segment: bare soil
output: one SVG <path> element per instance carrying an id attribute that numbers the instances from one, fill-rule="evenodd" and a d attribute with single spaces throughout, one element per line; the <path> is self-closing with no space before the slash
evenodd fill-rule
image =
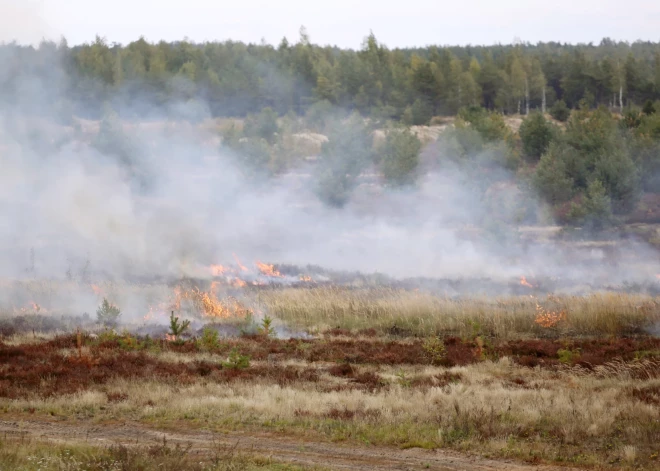
<path id="1" fill-rule="evenodd" d="M 217 433 L 201 430 L 158 431 L 137 423 L 101 424 L 88 422 L 66 423 L 35 419 L 28 420 L 16 419 L 0 421 L 0 434 L 7 440 L 24 440 L 28 439 L 55 444 L 86 444 L 96 446 L 122 445 L 127 446 L 141 446 L 165 442 L 169 445 L 189 446 L 191 454 L 202 457 L 215 451 L 231 449 L 235 452 L 266 456 L 276 461 L 300 465 L 328 467 L 332 469 L 365 470 L 409 470 L 426 469 L 447 471 L 466 470 L 513 470 L 518 471 L 535 470 L 539 471 L 566 470 L 571 468 L 516 463 L 511 461 L 496 461 L 444 450 L 400 449 L 370 446 L 359 447 L 341 444 L 315 442 L 271 434 Z"/>

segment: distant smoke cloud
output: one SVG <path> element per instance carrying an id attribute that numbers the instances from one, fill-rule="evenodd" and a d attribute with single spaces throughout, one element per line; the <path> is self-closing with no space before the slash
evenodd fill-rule
<path id="1" fill-rule="evenodd" d="M 203 268 L 215 263 L 232 263 L 234 253 L 247 264 L 259 259 L 271 263 L 317 264 L 335 269 L 385 273 L 397 277 L 489 278 L 507 280 L 521 275 L 569 278 L 577 282 L 616 283 L 653 280 L 660 271 L 656 253 L 644 245 L 625 242 L 619 248 L 627 252 L 620 266 L 606 265 L 607 256 L 595 247 L 580 251 L 585 261 L 560 244 L 528 244 L 488 227 L 476 239 L 462 229 L 481 226 L 498 211 L 505 221 L 515 218 L 492 194 L 484 196 L 474 178 L 458 166 L 442 165 L 422 179 L 416 189 L 396 192 L 364 185 L 344 209 L 325 208 L 313 193 L 313 178 L 292 179 L 290 174 L 259 183 L 244 178 L 232 155 L 219 148 L 207 131 L 188 125 L 173 125 L 167 118 L 173 105 L 163 110 L 160 124 L 151 123 L 132 133 L 137 140 L 133 157 L 145 184 L 135 184 L 128 163 L 89 144 L 94 136 L 73 127 L 54 124 L 37 112 L 30 114 L 24 110 L 43 110 L 62 99 L 48 77 L 33 77 L 33 84 L 18 95 L 12 111 L 0 110 L 0 217 L 0 276 L 12 279 L 35 277 L 58 279 L 85 271 L 103 279 L 128 280 L 137 277 L 210 276 Z M 139 109 L 138 98 L 118 106 Z M 62 77 L 53 69 L 53 77 Z"/>

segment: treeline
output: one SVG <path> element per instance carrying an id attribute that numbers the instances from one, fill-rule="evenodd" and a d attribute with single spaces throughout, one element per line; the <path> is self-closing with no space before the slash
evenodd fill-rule
<path id="1" fill-rule="evenodd" d="M 11 44 L 0 46 L 3 69 L 0 73 L 0 98 L 5 106 L 28 100 L 36 110 L 46 107 L 64 116 L 74 113 L 79 116 L 97 118 L 102 115 L 103 103 L 108 102 L 123 116 L 144 117 L 164 110 L 194 119 L 206 113 L 216 116 L 243 116 L 269 107 L 280 115 L 291 113 L 303 115 L 316 103 L 323 102 L 370 117 L 399 120 L 409 124 L 427 124 L 433 115 L 454 115 L 465 106 L 480 106 L 506 114 L 517 113 L 527 114 L 532 109 L 547 109 L 560 101 L 572 110 L 582 101 L 592 108 L 602 105 L 617 109 L 660 99 L 660 44 L 649 42 L 624 43 L 605 39 L 598 45 L 571 45 L 556 43 L 402 49 L 389 49 L 370 34 L 358 51 L 313 45 L 303 27 L 298 41 L 290 44 L 285 38 L 277 47 L 236 42 L 194 44 L 186 41 L 152 44 L 140 39 L 125 46 L 110 44 L 98 37 L 91 43 L 70 48 L 64 39 L 59 44 L 44 42 L 37 48 Z"/>

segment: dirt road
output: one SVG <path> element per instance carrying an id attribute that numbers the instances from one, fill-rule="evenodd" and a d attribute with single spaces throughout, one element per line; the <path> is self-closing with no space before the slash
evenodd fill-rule
<path id="1" fill-rule="evenodd" d="M 552 471 L 569 469 L 549 466 L 536 466 L 504 461 L 496 461 L 462 455 L 451 451 L 414 449 L 403 450 L 392 448 L 369 446 L 354 446 L 341 444 L 314 442 L 272 434 L 216 433 L 200 430 L 187 430 L 178 432 L 154 430 L 140 424 L 132 423 L 99 425 L 87 422 L 69 423 L 41 420 L 17 420 L 13 421 L 0 421 L 0 436 L 8 438 L 29 438 L 33 440 L 55 443 L 86 443 L 90 445 L 105 446 L 120 444 L 129 446 L 162 443 L 191 446 L 191 453 L 205 455 L 218 450 L 234 448 L 236 453 L 246 453 L 269 457 L 276 461 L 302 465 L 320 466 L 333 469 L 350 470 L 421 470 L 425 469 L 446 471 L 469 470 L 484 471 L 503 470 L 526 471 Z"/>

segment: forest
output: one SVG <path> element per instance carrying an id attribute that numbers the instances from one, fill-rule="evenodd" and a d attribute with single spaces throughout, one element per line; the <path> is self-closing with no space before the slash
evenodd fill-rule
<path id="1" fill-rule="evenodd" d="M 150 43 L 142 38 L 127 45 L 109 44 L 100 36 L 90 43 L 69 47 L 64 38 L 58 43 L 44 41 L 37 48 L 13 43 L 0 46 L 0 57 L 5 68 L 0 74 L 2 102 L 9 106 L 19 92 L 30 86 L 25 77 L 42 77 L 65 98 L 52 106 L 67 110 L 72 106 L 77 116 L 99 117 L 104 101 L 119 104 L 134 103 L 124 114 L 148 115 L 150 109 L 174 101 L 205 103 L 211 116 L 240 116 L 269 107 L 281 115 L 292 112 L 302 115 L 318 102 L 325 102 L 366 116 L 407 121 L 411 124 L 427 124 L 434 115 L 455 115 L 461 107 L 480 106 L 506 114 L 527 113 L 532 109 L 548 109 L 559 100 L 574 110 L 583 99 L 590 106 L 626 107 L 660 99 L 660 44 L 649 42 L 626 43 L 603 39 L 598 45 L 549 43 L 453 47 L 432 46 L 414 49 L 388 49 L 371 33 L 358 51 L 314 45 L 303 26 L 297 43 L 290 43 L 285 37 L 278 46 L 227 41 L 196 44 L 186 41 Z"/>
<path id="2" fill-rule="evenodd" d="M 466 171 L 483 194 L 495 183 L 512 179 L 525 196 L 507 211 L 507 224 L 556 222 L 600 229 L 637 218 L 649 222 L 660 217 L 652 196 L 660 192 L 660 108 L 660 43 L 601 41 L 599 45 L 550 43 L 405 49 L 389 49 L 370 34 L 358 51 L 314 45 L 303 27 L 295 45 L 283 39 L 278 47 L 234 42 L 195 44 L 185 41 L 152 44 L 142 38 L 127 45 L 109 44 L 98 36 L 94 42 L 72 47 L 63 39 L 58 43 L 44 41 L 37 47 L 8 44 L 0 46 L 0 57 L 6 66 L 0 74 L 0 102 L 5 110 L 51 117 L 65 125 L 73 125 L 73 117 L 102 120 L 94 145 L 103 153 L 116 156 L 136 174 L 140 140 L 126 132 L 120 121 L 166 118 L 199 122 L 203 119 L 229 117 L 241 124 L 222 129 L 223 147 L 232 151 L 251 174 L 280 174 L 297 166 L 310 151 L 296 144 L 295 133 L 314 132 L 330 137 L 321 152 L 315 180 L 317 196 L 327 205 L 342 207 L 349 201 L 361 172 L 375 167 L 389 186 L 410 186 L 435 167 L 451 162 Z M 449 123 L 432 146 L 410 130 L 410 126 Z M 537 195 L 551 207 L 551 216 L 542 222 L 534 212 Z M 375 129 L 384 130 L 387 137 L 375 147 L 372 136 Z M 507 116 L 524 117 L 519 128 L 507 125 Z"/>

